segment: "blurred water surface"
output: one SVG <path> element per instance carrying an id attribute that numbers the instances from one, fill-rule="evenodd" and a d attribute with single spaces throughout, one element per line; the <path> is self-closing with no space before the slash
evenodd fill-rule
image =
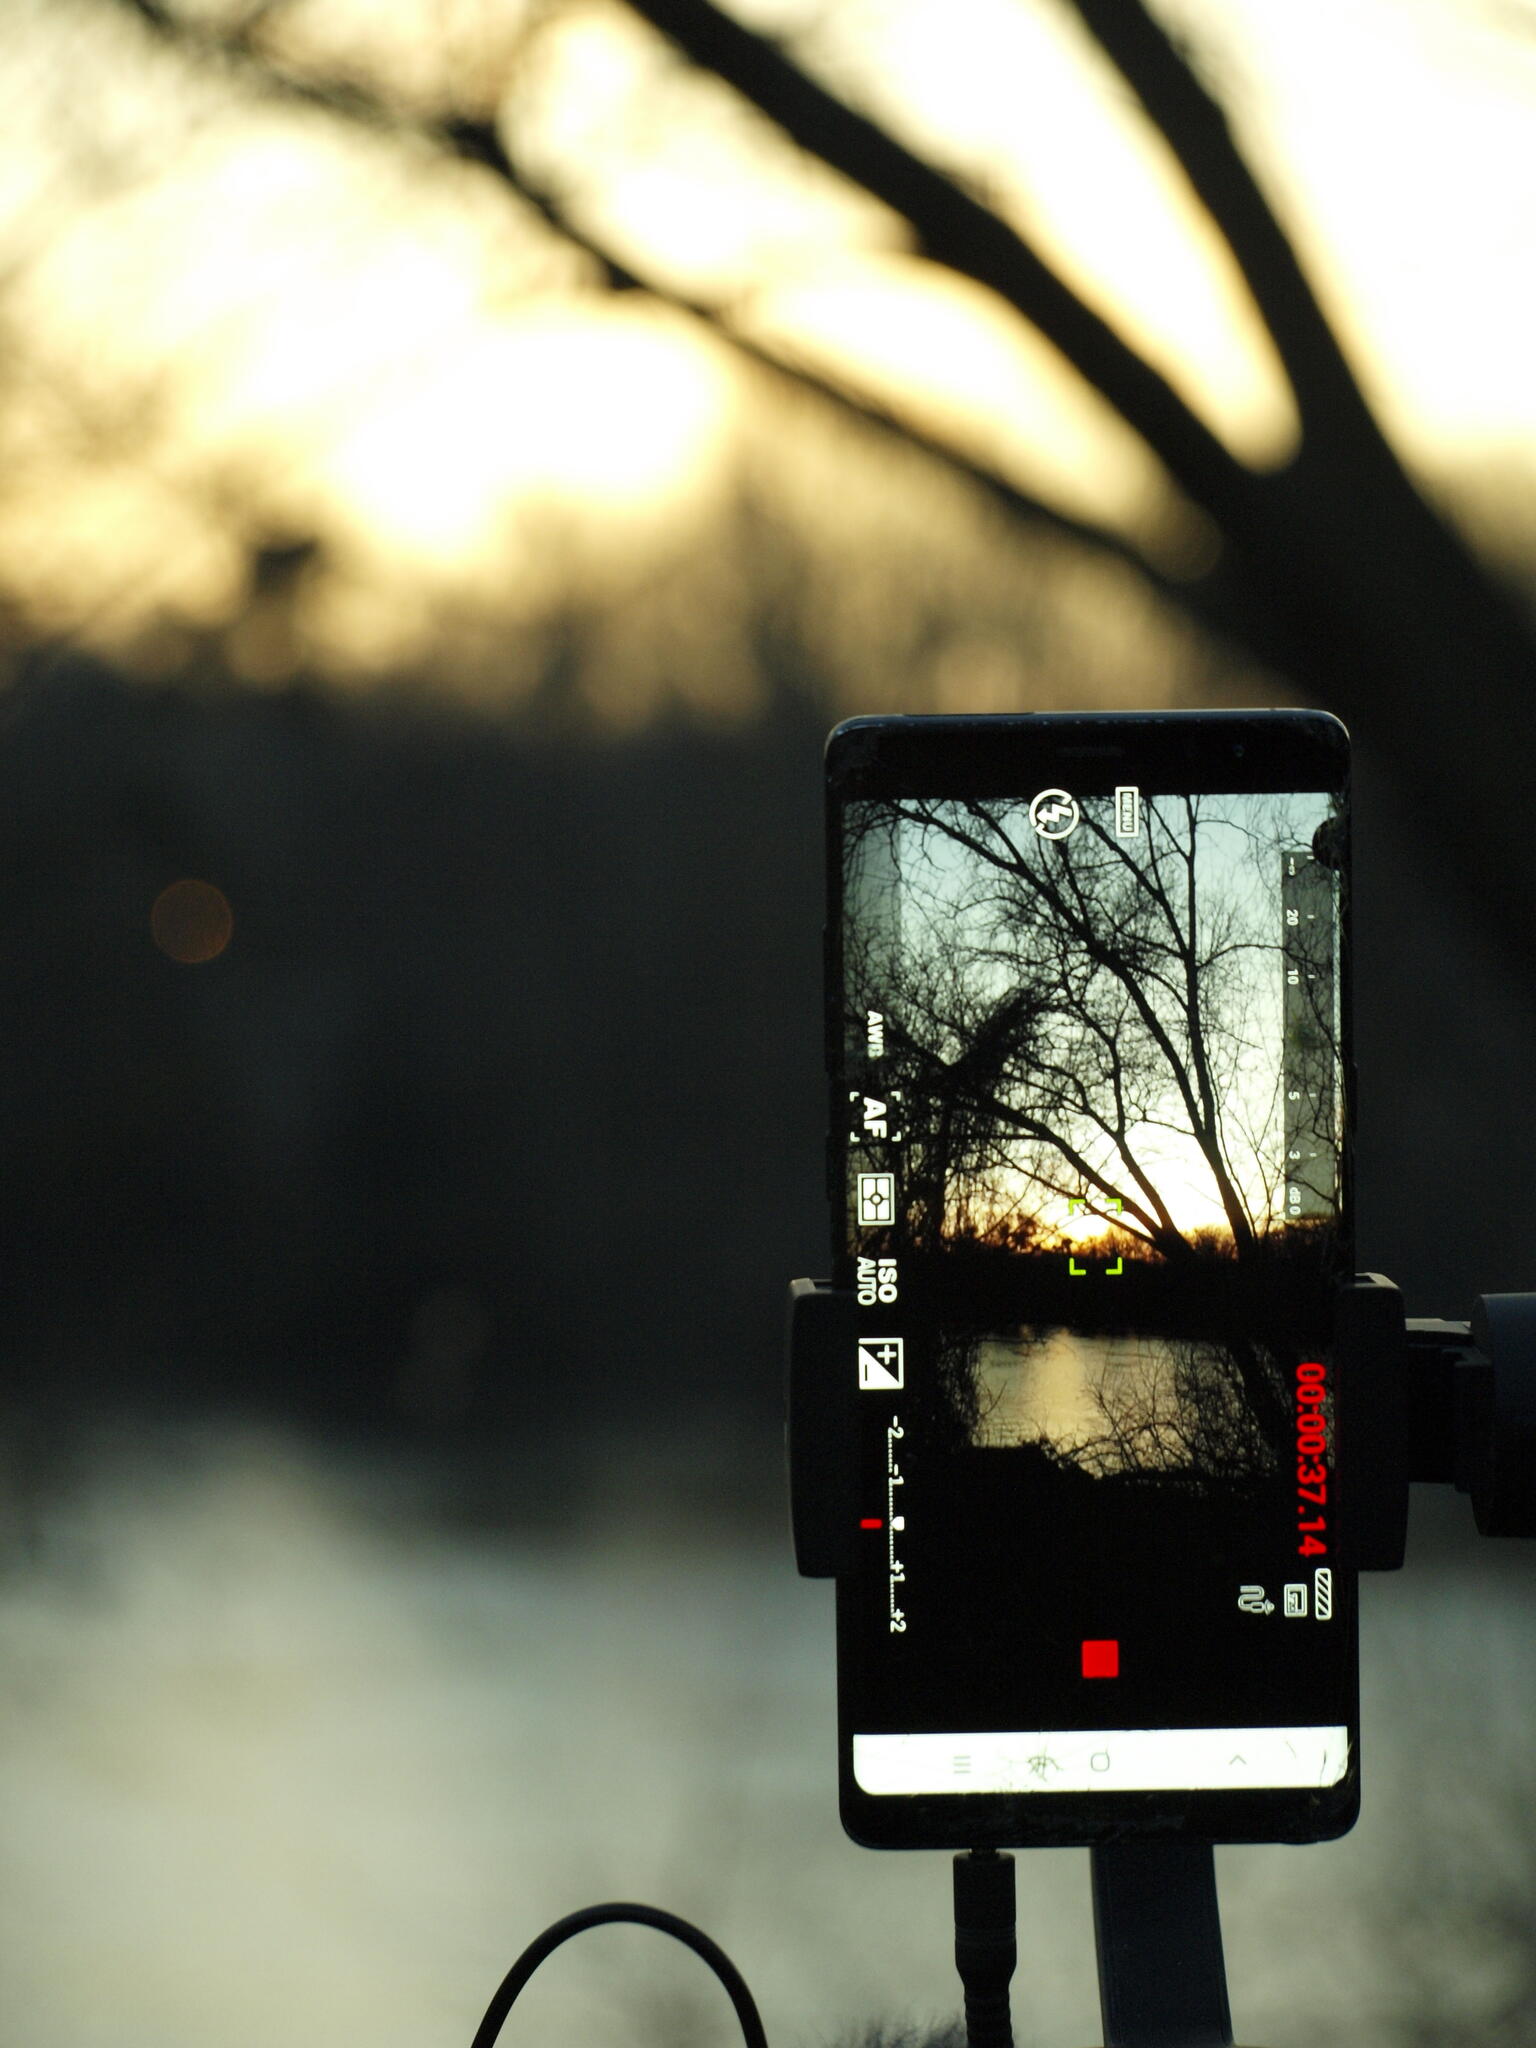
<path id="1" fill-rule="evenodd" d="M 1170 1342 L 1126 1332 L 1103 1335 L 1053 1327 L 982 1339 L 979 1348 L 977 1375 L 980 1419 L 973 1438 L 977 1443 L 998 1446 L 1045 1438 L 1063 1450 L 1104 1434 L 1107 1424 L 1129 1406 L 1141 1420 L 1158 1413 L 1170 1430 L 1177 1431 L 1181 1418 Z"/>
<path id="2" fill-rule="evenodd" d="M 647 1900 L 695 1918 L 734 1956 L 757 1995 L 774 2048 L 848 2040 L 873 2018 L 943 2019 L 955 2009 L 946 1857 L 869 1854 L 846 1841 L 836 1820 L 831 1588 L 793 1575 L 770 1440 L 663 1438 L 541 1447 L 495 1486 L 419 1449 L 345 1446 L 249 1419 L 95 1425 L 67 1447 L 47 1497 L 11 1502 L 0 1604 L 0 1946 L 9 2039 L 69 2048 L 448 2047 L 466 2043 L 512 1956 L 552 1918 L 607 1897 Z M 1536 1676 L 1532 1556 L 1476 1541 L 1465 1502 L 1419 1490 L 1409 1569 L 1368 1583 L 1364 1603 L 1365 1816 L 1352 1837 L 1316 1848 L 1218 1852 L 1235 2028 L 1248 2043 L 1515 2043 L 1536 2038 L 1536 1766 L 1529 1737 Z M 665 1937 L 617 1927 L 590 1933 L 546 1964 L 503 2031 L 505 2042 L 701 2047 L 733 2038 L 728 2007 L 701 1965 Z M 1099 2037 L 1085 1854 L 1020 1857 L 1019 2043 L 1082 2048 Z"/>

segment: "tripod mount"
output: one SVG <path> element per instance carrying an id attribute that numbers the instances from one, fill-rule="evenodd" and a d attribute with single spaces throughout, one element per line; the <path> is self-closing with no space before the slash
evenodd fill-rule
<path id="1" fill-rule="evenodd" d="M 1340 1291 L 1335 1352 L 1335 1457 L 1350 1478 L 1337 1535 L 1338 1561 L 1357 1570 L 1397 1570 L 1405 1563 L 1410 1483 L 1452 1484 L 1470 1499 L 1477 1530 L 1488 1537 L 1536 1537 L 1536 1293 L 1481 1295 L 1467 1321 L 1407 1318 L 1397 1286 L 1378 1274 L 1363 1274 Z M 1091 1848 L 1095 1932 L 1105 2048 L 1233 2048 L 1212 1849 L 1205 1841 L 1145 1839 Z M 855 1297 L 814 1280 L 796 1280 L 790 1290 L 787 1434 L 793 1538 L 798 1568 L 804 1576 L 836 1578 L 855 1569 Z M 1012 2039 L 1005 1990 L 1014 1965 L 1012 1861 L 1006 1854 L 962 1851 L 955 1859 L 956 1941 L 971 2048 L 1006 2048 Z"/>

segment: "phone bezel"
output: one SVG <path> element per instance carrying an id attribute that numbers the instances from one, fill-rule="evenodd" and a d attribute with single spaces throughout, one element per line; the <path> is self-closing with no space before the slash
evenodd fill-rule
<path id="1" fill-rule="evenodd" d="M 825 1018 L 831 1132 L 840 1130 L 841 1048 L 841 808 L 857 798 L 1019 795 L 1057 784 L 1085 792 L 1114 785 L 1116 762 L 1133 757 L 1141 787 L 1204 793 L 1325 789 L 1349 797 L 1349 738 L 1341 722 L 1323 711 L 1275 710 L 868 716 L 845 721 L 828 737 L 826 757 L 828 899 Z M 1357 1573 L 1341 1567 L 1340 1603 L 1349 1627 L 1347 1701 L 1351 1761 L 1342 1780 L 1326 1788 L 1123 1793 L 871 1795 L 853 1775 L 855 1684 L 850 1665 L 849 1585 L 839 1580 L 837 1594 L 840 1810 L 844 1827 L 855 1841 L 871 1848 L 1085 1846 L 1155 1834 L 1221 1842 L 1308 1842 L 1337 1838 L 1353 1826 L 1359 1811 L 1359 1751 Z M 1344 1102 L 1342 1209 L 1346 1259 L 1352 1263 L 1353 1052 L 1350 989 L 1349 865 L 1346 847 L 1341 870 L 1339 979 Z M 839 1141 L 829 1138 L 833 1285 L 853 1285 L 842 1204 L 846 1165 Z"/>

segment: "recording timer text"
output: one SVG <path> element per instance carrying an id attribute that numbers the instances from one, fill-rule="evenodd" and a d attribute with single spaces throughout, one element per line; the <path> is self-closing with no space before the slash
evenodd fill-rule
<path id="1" fill-rule="evenodd" d="M 1298 1554 L 1304 1557 L 1327 1554 L 1328 1503 L 1327 1478 L 1328 1435 L 1326 1369 L 1320 1361 L 1302 1361 L 1296 1369 L 1297 1528 L 1299 1537 Z"/>

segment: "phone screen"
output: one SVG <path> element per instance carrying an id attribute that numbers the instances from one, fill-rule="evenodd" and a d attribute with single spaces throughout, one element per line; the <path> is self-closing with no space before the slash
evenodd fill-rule
<path id="1" fill-rule="evenodd" d="M 1355 1580 L 1339 1556 L 1332 1338 L 1333 1294 L 1353 1268 L 1348 1209 L 1347 735 L 1324 714 L 1270 713 L 852 720 L 829 741 L 829 1008 L 835 1285 L 856 1295 L 857 1566 L 838 1581 L 842 1812 L 850 1834 L 873 1846 L 1080 1843 L 1170 1829 L 1210 1840 L 1316 1840 L 1343 1833 L 1358 1812 Z"/>

